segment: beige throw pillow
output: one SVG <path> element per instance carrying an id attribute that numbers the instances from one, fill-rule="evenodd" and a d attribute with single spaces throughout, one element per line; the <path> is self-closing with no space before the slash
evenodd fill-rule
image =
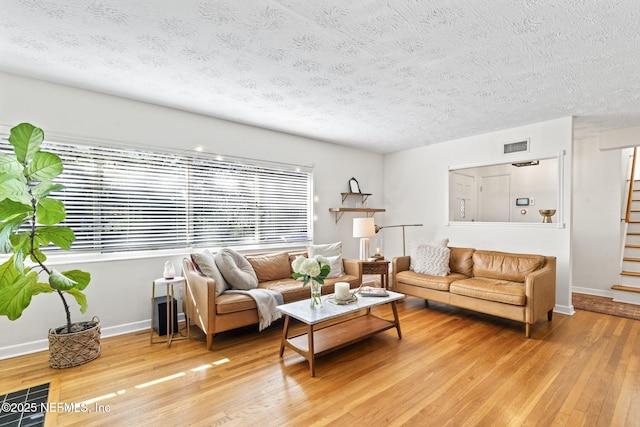
<path id="1" fill-rule="evenodd" d="M 229 286 L 217 267 L 214 255 L 209 250 L 205 250 L 201 253 L 191 253 L 191 259 L 195 267 L 199 272 L 208 277 L 215 280 L 215 295 L 217 296 L 229 288 Z"/>
<path id="2" fill-rule="evenodd" d="M 245 290 L 256 288 L 258 285 L 258 280 L 256 274 L 251 265 L 244 256 L 230 249 L 226 248 L 219 251 L 215 257 L 215 261 L 218 268 L 226 280 L 234 289 Z"/>

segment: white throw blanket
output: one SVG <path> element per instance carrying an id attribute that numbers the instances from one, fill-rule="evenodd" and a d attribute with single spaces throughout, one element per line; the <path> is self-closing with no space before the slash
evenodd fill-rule
<path id="1" fill-rule="evenodd" d="M 238 293 L 247 295 L 251 297 L 255 300 L 259 318 L 259 331 L 261 331 L 270 325 L 274 321 L 280 318 L 283 315 L 277 311 L 276 306 L 284 303 L 282 295 L 279 292 L 267 289 L 257 288 L 247 290 L 226 290 L 225 293 Z"/>

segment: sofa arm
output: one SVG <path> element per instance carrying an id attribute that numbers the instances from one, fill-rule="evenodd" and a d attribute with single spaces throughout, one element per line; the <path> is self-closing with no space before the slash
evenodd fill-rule
<path id="1" fill-rule="evenodd" d="M 527 315 L 526 323 L 532 323 L 542 318 L 546 315 L 550 318 L 551 312 L 555 306 L 556 288 L 556 257 L 546 256 L 544 267 L 527 275 L 525 282 L 525 292 L 527 303 L 531 309 L 526 311 Z"/>
<path id="2" fill-rule="evenodd" d="M 361 278 L 361 264 L 359 260 L 353 259 L 344 259 L 343 257 L 343 266 L 344 272 L 346 275 L 350 275 L 355 276 Z"/>
<path id="3" fill-rule="evenodd" d="M 392 274 L 391 285 L 393 290 L 397 289 L 396 278 L 396 274 L 400 272 L 409 270 L 410 264 L 410 256 L 406 256 L 394 257 L 392 261 Z"/>
<path id="4" fill-rule="evenodd" d="M 202 275 L 196 271 L 190 259 L 185 258 L 183 261 L 183 275 L 186 281 L 184 301 L 185 310 L 187 318 L 197 325 L 208 337 L 215 333 L 216 295 L 216 288 L 215 280 Z"/>
<path id="5" fill-rule="evenodd" d="M 394 257 L 392 261 L 392 270 L 393 272 L 397 272 L 409 270 L 410 264 L 410 256 L 401 256 L 399 257 Z"/>

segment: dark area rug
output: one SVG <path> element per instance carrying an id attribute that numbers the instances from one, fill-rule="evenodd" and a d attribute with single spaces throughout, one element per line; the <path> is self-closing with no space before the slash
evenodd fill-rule
<path id="1" fill-rule="evenodd" d="M 45 411 L 48 400 L 49 388 L 49 383 L 44 384 L 0 395 L 0 401 L 1 406 L 0 413 L 0 427 L 10 427 L 44 426 Z"/>
<path id="2" fill-rule="evenodd" d="M 640 320 L 640 305 L 617 302 L 615 302 L 610 298 L 576 293 L 572 293 L 572 301 L 575 309 L 579 309 L 617 316 Z"/>

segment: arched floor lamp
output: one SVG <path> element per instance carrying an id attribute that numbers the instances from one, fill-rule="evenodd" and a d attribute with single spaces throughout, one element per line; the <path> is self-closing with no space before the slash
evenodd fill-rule
<path id="1" fill-rule="evenodd" d="M 399 224 L 401 225 L 381 226 L 375 225 L 375 233 L 377 233 L 381 230 L 385 228 L 393 228 L 402 227 L 402 232 L 403 252 L 403 256 L 406 255 L 406 246 L 405 231 L 405 227 L 423 226 L 423 224 Z"/>

